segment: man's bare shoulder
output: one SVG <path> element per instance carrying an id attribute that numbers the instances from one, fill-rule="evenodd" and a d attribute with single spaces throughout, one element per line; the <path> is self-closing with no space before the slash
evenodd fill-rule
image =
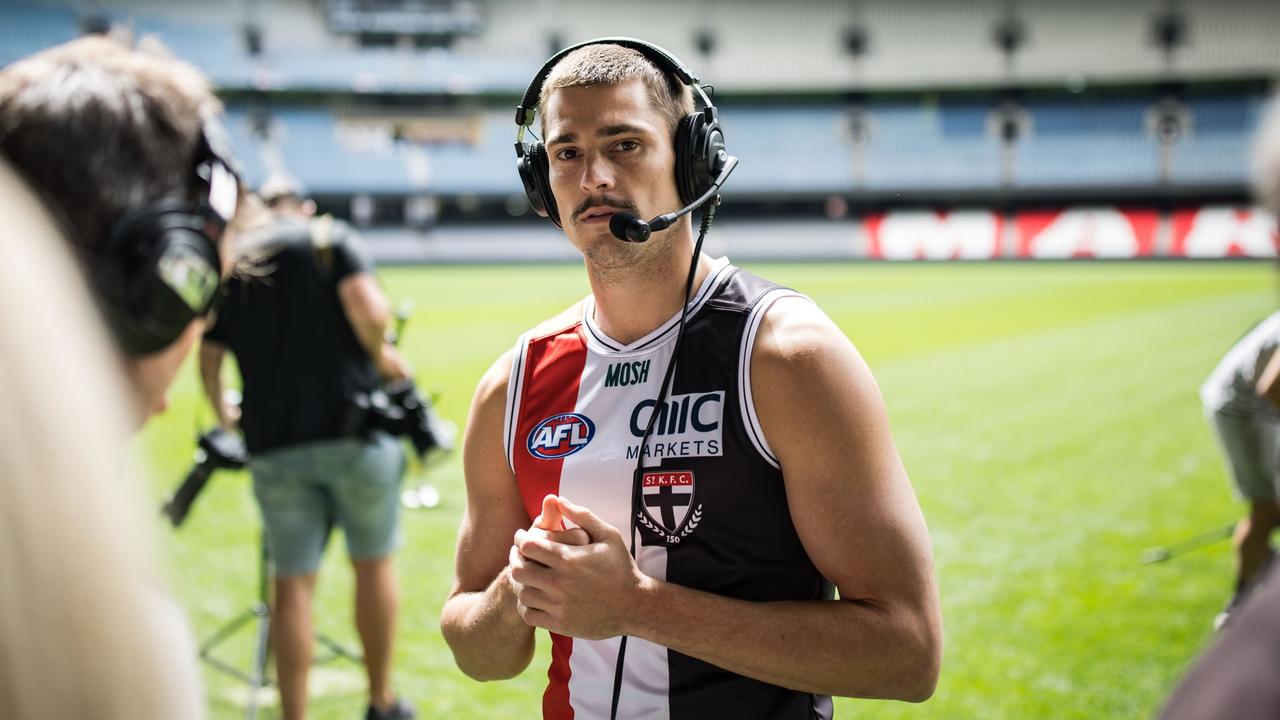
<path id="1" fill-rule="evenodd" d="M 811 373 L 828 369 L 826 362 L 854 351 L 852 344 L 835 323 L 810 299 L 801 296 L 781 297 L 769 307 L 762 321 L 752 349 L 752 363 L 757 372 L 801 379 L 812 377 Z"/>
<path id="2" fill-rule="evenodd" d="M 499 404 L 499 412 L 505 402 L 515 351 L 514 349 L 509 349 L 499 356 L 487 370 L 477 384 L 472 403 L 474 408 L 483 408 L 495 402 Z"/>

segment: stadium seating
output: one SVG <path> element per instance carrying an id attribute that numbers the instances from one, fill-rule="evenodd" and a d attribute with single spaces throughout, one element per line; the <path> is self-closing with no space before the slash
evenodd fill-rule
<path id="1" fill-rule="evenodd" d="M 1136 98 L 1115 100 L 1033 100 L 1025 104 L 1031 120 L 1029 132 L 1019 140 L 1014 175 L 1017 185 L 1031 187 L 1130 186 L 1154 184 L 1158 178 L 1158 143 L 1145 129 L 1146 99 Z"/>
<path id="2" fill-rule="evenodd" d="M 815 196 L 847 193 L 1001 188 L 1002 149 L 994 119 L 994 105 L 978 101 L 925 101 L 874 102 L 866 107 L 866 141 L 855 144 L 850 108 L 838 103 L 791 105 L 723 105 L 722 117 L 730 148 L 743 161 L 733 180 L 735 191 L 746 195 Z M 360 121 L 360 114 L 322 107 L 271 106 L 259 112 L 269 113 L 279 153 L 273 156 L 270 141 L 252 136 L 248 108 L 231 106 L 233 134 L 254 180 L 271 169 L 271 161 L 256 160 L 264 153 L 317 192 L 507 196 L 522 192 L 512 169 L 514 125 L 505 110 L 477 110 L 470 116 L 481 128 L 473 142 L 409 143 L 396 139 L 392 126 L 385 120 Z M 1054 189 L 1159 187 L 1161 145 L 1147 125 L 1149 97 L 1109 99 L 1039 99 L 1024 103 L 1030 122 L 1014 146 L 1011 187 Z M 1248 140 L 1262 110 L 1262 97 L 1238 94 L 1189 101 L 1190 127 L 1172 146 L 1169 183 L 1196 186 L 1240 186 L 1246 181 Z"/>
<path id="3" fill-rule="evenodd" d="M 942 105 L 932 102 L 874 104 L 870 109 L 871 124 L 865 150 L 866 168 L 865 188 L 877 190 L 954 188 L 959 187 L 993 187 L 1000 182 L 1000 148 L 997 139 L 987 126 L 988 106 L 969 103 Z"/>
<path id="4" fill-rule="evenodd" d="M 1227 95 L 1188 99 L 1188 105 L 1192 114 L 1192 120 L 1186 135 L 1177 143 L 1173 157 L 1171 183 L 1191 185 L 1241 183 L 1249 166 L 1248 154 L 1251 137 L 1263 111 L 1264 104 L 1262 96 Z"/>
<path id="5" fill-rule="evenodd" d="M 1023 131 L 1009 151 L 1001 143 L 998 118 L 998 84 L 1014 78 L 1106 77 L 1105 65 L 1155 80 L 1163 72 L 1159 53 L 1146 40 L 1151 10 L 1129 5 L 1106 9 L 1108 22 L 1096 23 L 1104 4 L 1093 0 L 1078 8 L 1037 0 L 1023 2 L 1030 41 L 1014 66 L 1005 67 L 987 38 L 998 11 L 985 0 L 957 0 L 944 8 L 914 0 L 873 0 L 836 11 L 818 0 L 763 7 L 734 16 L 733 32 L 717 33 L 711 55 L 698 53 L 694 33 L 716 18 L 705 6 L 672 0 L 656 0 L 628 31 L 663 42 L 721 87 L 722 119 L 731 150 L 743 160 L 733 180 L 735 192 L 749 197 L 911 193 L 926 198 L 935 191 L 994 192 L 1006 187 L 1037 192 L 1185 187 L 1244 188 L 1249 140 L 1264 104 L 1261 90 L 1189 90 L 1186 106 L 1189 122 L 1168 149 L 1162 147 L 1151 122 L 1156 91 L 1099 92 L 1081 81 L 1075 94 L 1043 86 L 1025 99 Z M 104 5 L 107 18 L 140 34 L 157 34 L 178 55 L 203 68 L 230 97 L 232 133 L 252 181 L 274 170 L 291 171 L 318 193 L 516 197 L 522 192 L 511 168 L 513 129 L 508 109 L 544 57 L 553 35 L 563 43 L 600 33 L 611 17 L 606 9 L 574 0 L 544 0 L 533 14 L 512 0 L 488 3 L 488 28 L 480 36 L 461 38 L 449 49 L 406 46 L 369 48 L 329 31 L 322 4 L 301 0 L 242 3 L 124 0 Z M 1235 33 L 1253 37 L 1275 25 L 1246 0 L 1223 0 L 1215 13 L 1188 5 L 1188 16 L 1203 43 L 1190 43 L 1185 76 L 1222 68 L 1266 68 L 1266 60 L 1248 55 L 1275 43 L 1250 43 L 1246 51 L 1225 40 Z M 83 6 L 75 0 L 11 0 L 0 5 L 0 64 L 77 35 Z M 399 140 L 391 123 L 361 116 L 414 112 L 413 102 L 386 102 L 393 95 L 436 98 L 425 105 L 469 114 L 479 130 L 461 141 L 414 143 Z M 856 21 L 872 29 L 867 54 L 855 68 L 842 46 L 839 31 Z M 816 89 L 895 86 L 895 94 L 866 93 L 855 102 Z M 261 28 L 262 52 L 251 55 L 245 40 L 246 24 Z M 957 82 L 970 84 L 964 94 L 945 91 Z M 671 31 L 670 18 L 681 19 L 681 31 Z M 930 85 L 912 90 L 924 73 Z M 244 98 L 253 90 L 253 113 Z M 786 86 L 791 96 L 768 90 Z"/>

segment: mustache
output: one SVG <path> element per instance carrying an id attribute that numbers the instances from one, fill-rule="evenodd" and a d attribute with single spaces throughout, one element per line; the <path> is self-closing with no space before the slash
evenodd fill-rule
<path id="1" fill-rule="evenodd" d="M 636 204 L 610 195 L 603 195 L 601 196 L 586 198 L 575 210 L 572 216 L 572 220 L 576 222 L 582 214 L 593 208 L 604 206 L 625 210 L 638 214 Z"/>

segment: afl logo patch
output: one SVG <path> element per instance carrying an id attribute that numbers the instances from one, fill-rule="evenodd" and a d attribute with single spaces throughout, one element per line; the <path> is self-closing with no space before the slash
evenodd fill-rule
<path id="1" fill-rule="evenodd" d="M 576 453 L 588 445 L 596 432 L 593 422 L 581 413 L 565 413 L 549 417 L 538 423 L 530 433 L 527 440 L 528 450 L 533 456 L 544 459 L 560 459 Z"/>

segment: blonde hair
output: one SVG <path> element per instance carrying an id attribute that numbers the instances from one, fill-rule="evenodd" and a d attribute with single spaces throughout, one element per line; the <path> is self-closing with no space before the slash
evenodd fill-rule
<path id="1" fill-rule="evenodd" d="M 1271 100 L 1259 126 L 1252 150 L 1252 175 L 1254 196 L 1261 205 L 1274 215 L 1280 215 L 1280 94 L 1276 94 Z"/>
<path id="2" fill-rule="evenodd" d="M 126 470 L 126 433 L 132 425 L 121 372 L 64 243 L 40 204 L 0 158 L 0 212 L 6 226 L 0 237 L 0 306 L 6 310 L 0 332 L 0 490 L 0 716 L 9 720 L 55 720 L 90 717 L 103 720 L 192 718 L 203 716 L 194 647 L 183 619 L 158 588 L 148 529 L 153 521 L 144 514 L 137 478 Z"/>
<path id="3" fill-rule="evenodd" d="M 652 104 L 668 121 L 673 134 L 679 120 L 693 112 L 694 105 L 690 88 L 668 73 L 661 69 L 637 50 L 613 44 L 602 44 L 583 47 L 568 54 L 555 65 L 543 83 L 539 99 L 539 107 L 543 109 L 552 91 L 563 88 L 617 85 L 635 79 L 642 80 L 647 87 Z M 545 135 L 545 113 L 542 130 Z"/>

